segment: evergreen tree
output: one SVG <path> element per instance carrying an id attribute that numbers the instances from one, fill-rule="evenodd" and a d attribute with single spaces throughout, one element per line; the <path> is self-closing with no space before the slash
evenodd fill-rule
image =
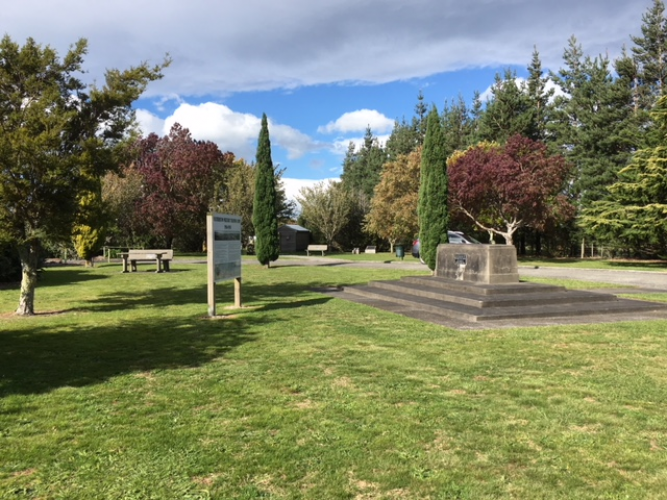
<path id="1" fill-rule="evenodd" d="M 448 205 L 447 155 L 444 146 L 444 136 L 441 121 L 437 110 L 434 106 L 428 115 L 426 133 L 422 152 L 418 211 L 420 230 L 420 254 L 422 259 L 431 270 L 435 270 L 437 258 L 437 248 L 439 244 L 443 244 L 449 242 L 447 233 L 449 220 Z"/>
<path id="2" fill-rule="evenodd" d="M 476 90 L 473 97 L 473 103 L 470 112 L 471 119 L 469 127 L 469 135 L 468 139 L 469 145 L 476 144 L 481 141 L 480 122 L 484 111 L 482 102 L 480 92 Z"/>
<path id="3" fill-rule="evenodd" d="M 0 139 L 0 238 L 17 244 L 22 264 L 22 280 L 17 315 L 34 315 L 34 300 L 41 250 L 45 242 L 56 242 L 70 239 L 77 212 L 86 169 L 96 178 L 118 165 L 121 147 L 134 121 L 132 106 L 150 82 L 160 78 L 162 69 L 168 65 L 168 61 L 151 69 L 146 63 L 123 71 L 113 69 L 106 71 L 104 84 L 87 86 L 79 78 L 87 48 L 87 41 L 81 38 L 61 59 L 53 48 L 39 45 L 30 37 L 22 48 L 6 35 L 0 42 L 0 119 L 2 126 Z"/>
<path id="4" fill-rule="evenodd" d="M 260 264 L 270 267 L 270 262 L 279 259 L 279 244 L 277 210 L 277 198 L 275 180 L 275 173 L 272 160 L 267 116 L 263 113 L 256 157 L 255 189 L 253 211 L 253 222 L 256 238 L 256 255 Z"/>
<path id="5" fill-rule="evenodd" d="M 554 89 L 547 90 L 547 86 L 549 78 L 545 77 L 542 69 L 541 60 L 537 49 L 535 46 L 532 56 L 531 62 L 528 68 L 529 77 L 524 88 L 530 105 L 529 112 L 531 116 L 531 125 L 525 136 L 536 141 L 544 141 L 547 137 L 547 124 L 550 119 L 550 114 L 552 107 L 551 100 L 555 92 Z"/>
<path id="6" fill-rule="evenodd" d="M 496 73 L 495 82 L 491 89 L 492 97 L 481 117 L 480 124 L 480 135 L 483 140 L 505 143 L 509 137 L 517 134 L 527 137 L 531 137 L 536 135 L 532 104 L 522 85 L 518 82 L 516 72 L 507 68 L 503 77 Z"/>
<path id="7" fill-rule="evenodd" d="M 477 124 L 466 104 L 462 96 L 459 96 L 457 100 L 450 103 L 446 102 L 444 108 L 442 116 L 445 152 L 447 156 L 451 155 L 454 151 L 464 149 L 468 147 L 476 134 L 475 132 Z"/>
<path id="8" fill-rule="evenodd" d="M 367 127 L 362 147 L 357 152 L 352 142 L 350 144 L 343 165 L 343 172 L 341 179 L 346 189 L 353 193 L 363 197 L 368 201 L 372 198 L 374 189 L 379 181 L 382 168 L 387 159 L 386 151 L 380 145 L 378 139 L 374 137 L 370 127 Z"/>
<path id="9" fill-rule="evenodd" d="M 667 251 L 667 146 L 665 146 L 667 135 L 667 96 L 663 96 L 657 103 L 653 116 L 654 121 L 659 125 L 662 141 L 660 145 L 638 151 L 634 156 L 630 164 L 619 172 L 618 180 L 609 187 L 610 195 L 603 200 L 595 202 L 588 208 L 584 210 L 581 219 L 582 225 L 607 245 L 631 247 L 644 254 L 655 254 L 664 256 Z"/>
<path id="10" fill-rule="evenodd" d="M 643 23 L 641 27 L 642 36 L 631 36 L 632 41 L 636 45 L 632 48 L 633 58 L 638 68 L 639 90 L 639 103 L 641 108 L 646 109 L 652 108 L 658 98 L 666 93 L 667 77 L 667 22 L 664 3 L 660 0 L 654 0 L 652 7 L 642 16 Z"/>
<path id="11" fill-rule="evenodd" d="M 639 142 L 637 118 L 634 114 L 632 93 L 626 81 L 613 79 L 609 67 L 608 58 L 600 56 L 596 58 L 584 57 L 581 47 L 573 36 L 564 55 L 566 67 L 553 77 L 565 94 L 556 99 L 557 108 L 549 131 L 554 143 L 559 145 L 560 150 L 575 167 L 575 175 L 571 193 L 581 208 L 589 206 L 591 202 L 602 199 L 607 193 L 606 188 L 614 181 L 619 170 L 625 166 Z"/>
<path id="12" fill-rule="evenodd" d="M 662 141 L 651 119 L 651 112 L 658 99 L 667 92 L 665 86 L 667 82 L 667 21 L 664 4 L 661 0 L 654 0 L 652 7 L 642 16 L 641 36 L 632 36 L 633 46 L 629 55 L 624 47 L 622 56 L 615 62 L 615 68 L 620 78 L 624 80 L 631 90 L 633 101 L 633 108 L 637 122 L 643 136 L 642 147 L 654 147 Z"/>
<path id="13" fill-rule="evenodd" d="M 418 145 L 422 145 L 425 139 L 427 123 L 427 118 L 428 108 L 424 101 L 424 96 L 421 90 L 420 90 L 417 97 L 418 101 L 415 107 L 415 115 L 412 121 L 412 126 L 416 133 Z"/>
<path id="14" fill-rule="evenodd" d="M 385 161 L 396 161 L 399 156 L 409 154 L 417 149 L 419 143 L 417 130 L 404 119 L 401 122 L 395 121 L 393 130 L 386 143 L 385 149 L 387 157 Z"/>

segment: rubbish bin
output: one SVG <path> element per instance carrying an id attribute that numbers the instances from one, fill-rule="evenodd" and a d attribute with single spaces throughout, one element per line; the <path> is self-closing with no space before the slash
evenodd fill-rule
<path id="1" fill-rule="evenodd" d="M 397 245 L 395 248 L 396 253 L 396 257 L 400 258 L 402 260 L 404 257 L 404 247 L 401 245 Z"/>

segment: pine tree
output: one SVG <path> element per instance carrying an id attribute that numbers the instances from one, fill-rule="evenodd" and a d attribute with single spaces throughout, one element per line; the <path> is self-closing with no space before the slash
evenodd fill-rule
<path id="1" fill-rule="evenodd" d="M 343 164 L 343 172 L 341 179 L 346 189 L 363 197 L 369 202 L 373 195 L 373 190 L 379 181 L 382 168 L 387 159 L 387 155 L 384 149 L 380 145 L 378 139 L 374 136 L 370 127 L 367 127 L 362 147 L 357 152 L 351 142 Z"/>
<path id="2" fill-rule="evenodd" d="M 416 150 L 419 144 L 418 134 L 413 125 L 409 125 L 404 118 L 401 122 L 395 121 L 393 130 L 386 143 L 385 149 L 387 156 L 386 161 L 396 161 L 402 155 L 407 155 Z"/>
<path id="3" fill-rule="evenodd" d="M 652 108 L 658 98 L 666 93 L 667 77 L 667 20 L 664 13 L 665 9 L 664 3 L 660 0 L 654 0 L 653 6 L 642 16 L 643 23 L 641 27 L 642 35 L 630 37 L 636 46 L 632 48 L 633 58 L 638 68 L 638 74 L 640 81 L 640 103 L 642 108 L 647 109 Z"/>
<path id="4" fill-rule="evenodd" d="M 667 252 L 667 147 L 663 144 L 667 133 L 667 95 L 659 100 L 653 113 L 653 119 L 659 127 L 663 143 L 657 146 L 640 150 L 634 155 L 630 164 L 619 172 L 618 180 L 609 187 L 610 195 L 603 200 L 595 202 L 583 212 L 581 219 L 582 225 L 607 245 L 631 247 L 641 253 L 663 255 Z"/>
<path id="5" fill-rule="evenodd" d="M 420 229 L 420 251 L 421 257 L 431 270 L 435 270 L 437 258 L 437 246 L 448 242 L 447 232 L 449 220 L 448 205 L 448 183 L 446 166 L 447 156 L 444 146 L 444 136 L 439 114 L 434 106 L 428 115 L 426 133 L 423 148 L 421 164 L 419 200 L 418 210 Z"/>
<path id="6" fill-rule="evenodd" d="M 270 267 L 270 262 L 279 259 L 279 243 L 276 198 L 275 173 L 271 156 L 271 146 L 270 142 L 267 116 L 263 113 L 256 157 L 255 190 L 253 212 L 253 222 L 256 238 L 256 255 L 260 264 Z"/>
<path id="7" fill-rule="evenodd" d="M 543 77 L 544 73 L 542 69 L 541 60 L 537 49 L 535 46 L 532 56 L 531 62 L 527 69 L 528 69 L 529 76 L 524 89 L 527 95 L 528 101 L 530 105 L 531 123 L 530 132 L 525 136 L 533 140 L 540 141 L 545 141 L 547 136 L 546 129 L 552 107 L 551 100 L 555 92 L 554 89 L 547 90 L 548 77 Z"/>
<path id="8" fill-rule="evenodd" d="M 549 131 L 554 143 L 560 146 L 560 150 L 575 167 L 575 175 L 571 193 L 581 208 L 589 206 L 591 202 L 602 199 L 607 193 L 606 188 L 614 181 L 619 170 L 625 166 L 639 142 L 637 120 L 634 115 L 632 93 L 627 83 L 622 80 L 615 80 L 611 74 L 608 58 L 600 56 L 595 58 L 585 57 L 576 39 L 572 37 L 564 55 L 566 67 L 552 77 L 561 87 L 565 94 L 556 99 L 557 108 Z"/>
<path id="9" fill-rule="evenodd" d="M 445 152 L 447 156 L 451 155 L 454 151 L 464 149 L 471 145 L 477 124 L 466 104 L 462 96 L 459 96 L 457 100 L 450 102 L 446 102 L 443 110 L 442 117 Z"/>
<path id="10" fill-rule="evenodd" d="M 651 119 L 651 113 L 658 99 L 667 93 L 667 21 L 664 3 L 660 0 L 655 0 L 652 6 L 642 17 L 641 36 L 632 36 L 633 45 L 630 56 L 624 49 L 622 57 L 616 61 L 615 68 L 620 77 L 624 79 L 628 84 L 633 96 L 633 107 L 639 127 L 643 132 L 643 142 L 642 147 L 653 147 L 660 143 L 661 139 Z"/>
<path id="11" fill-rule="evenodd" d="M 533 120 L 531 104 L 519 81 L 515 71 L 507 69 L 502 77 L 496 73 L 495 82 L 491 89 L 492 97 L 482 115 L 480 123 L 480 132 L 483 140 L 505 143 L 510 136 L 518 134 L 525 136 L 533 136 Z"/>
<path id="12" fill-rule="evenodd" d="M 424 96 L 422 91 L 420 89 L 417 99 L 418 100 L 415 106 L 415 115 L 412 121 L 412 126 L 417 134 L 418 145 L 422 145 L 425 139 L 427 120 L 427 116 L 428 108 L 424 101 Z"/>

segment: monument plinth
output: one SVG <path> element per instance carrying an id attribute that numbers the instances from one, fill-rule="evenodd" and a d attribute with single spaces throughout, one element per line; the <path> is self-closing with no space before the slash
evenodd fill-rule
<path id="1" fill-rule="evenodd" d="M 516 249 L 513 245 L 453 244 L 438 245 L 435 276 L 450 279 L 477 283 L 492 284 L 519 283 L 519 278 Z"/>

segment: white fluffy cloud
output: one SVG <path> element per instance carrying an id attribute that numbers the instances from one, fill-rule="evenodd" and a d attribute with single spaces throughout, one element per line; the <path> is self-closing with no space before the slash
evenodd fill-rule
<path id="1" fill-rule="evenodd" d="M 223 104 L 208 102 L 195 105 L 182 102 L 171 115 L 163 119 L 144 109 L 137 110 L 137 119 L 140 128 L 144 134 L 155 133 L 161 136 L 167 135 L 174 124 L 178 123 L 189 130 L 195 139 L 215 142 L 222 151 L 231 151 L 239 158 L 253 161 L 256 150 L 257 141 L 262 119 L 252 114 L 236 112 Z M 287 125 L 276 123 L 269 119 L 269 128 L 272 144 L 287 151 L 287 159 L 298 159 L 309 153 L 325 150 L 340 156 L 345 154 L 351 141 L 357 150 L 363 145 L 364 139 L 362 135 L 356 135 L 327 142 L 317 141 L 305 134 Z M 390 134 L 376 135 L 375 130 L 385 131 L 393 128 L 393 122 L 377 111 L 371 110 L 362 110 L 344 114 L 337 121 L 317 130 L 324 129 L 344 133 L 365 131 L 366 126 L 370 125 L 376 138 L 384 145 Z"/>
<path id="2" fill-rule="evenodd" d="M 159 136 L 168 134 L 172 126 L 177 123 L 190 130 L 192 136 L 199 140 L 214 141 L 222 151 L 231 151 L 238 157 L 251 161 L 255 156 L 258 135 L 261 125 L 261 118 L 247 113 L 239 113 L 222 104 L 208 102 L 197 105 L 182 103 L 168 118 L 162 119 L 145 110 L 137 110 L 137 117 L 140 127 L 144 133 L 156 132 Z M 286 150 L 288 159 L 300 158 L 307 153 L 329 148 L 329 146 L 315 141 L 305 134 L 287 125 L 274 123 L 269 119 L 269 129 L 272 143 Z"/>
<path id="3" fill-rule="evenodd" d="M 310 187 L 314 186 L 319 183 L 324 182 L 325 184 L 329 180 L 340 180 L 339 178 L 323 179 L 325 180 L 319 179 L 318 180 L 308 179 L 282 178 L 283 186 L 284 187 L 286 196 L 288 199 L 296 201 L 296 197 L 299 196 L 300 191 L 305 187 Z"/>
<path id="4" fill-rule="evenodd" d="M 345 113 L 336 120 L 318 128 L 318 132 L 324 134 L 359 132 L 364 132 L 369 126 L 374 134 L 391 131 L 395 122 L 376 110 L 363 109 Z"/>

